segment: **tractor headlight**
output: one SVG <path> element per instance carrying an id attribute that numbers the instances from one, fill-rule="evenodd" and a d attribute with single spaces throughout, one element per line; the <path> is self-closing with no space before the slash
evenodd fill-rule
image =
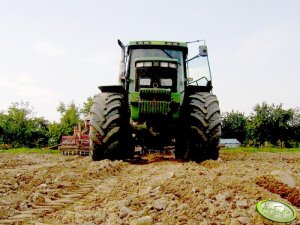
<path id="1" fill-rule="evenodd" d="M 171 68 L 175 68 L 176 70 L 177 66 L 175 63 L 169 63 L 169 67 Z"/>
<path id="2" fill-rule="evenodd" d="M 168 62 L 161 62 L 160 65 L 162 67 L 168 67 Z"/>
<path id="3" fill-rule="evenodd" d="M 161 86 L 167 86 L 168 87 L 172 86 L 172 82 L 173 84 L 172 79 L 160 79 Z"/>
<path id="4" fill-rule="evenodd" d="M 140 62 L 136 63 L 136 65 L 137 69 L 139 67 L 143 67 L 144 65 L 144 63 L 143 62 Z"/>
<path id="5" fill-rule="evenodd" d="M 149 78 L 140 78 L 139 82 L 140 86 L 150 86 L 151 82 L 151 79 Z"/>

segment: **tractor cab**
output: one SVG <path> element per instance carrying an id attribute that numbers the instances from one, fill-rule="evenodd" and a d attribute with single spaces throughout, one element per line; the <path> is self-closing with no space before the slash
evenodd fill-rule
<path id="1" fill-rule="evenodd" d="M 156 41 L 130 41 L 127 47 L 126 61 L 127 65 L 125 74 L 126 80 L 124 80 L 125 88 L 131 92 L 139 91 L 139 89 L 144 87 L 151 88 L 168 88 L 172 90 L 172 92 L 183 91 L 186 74 L 185 62 L 187 54 L 187 46 L 185 43 Z"/>
<path id="2" fill-rule="evenodd" d="M 119 40 L 119 45 L 123 48 L 122 55 L 120 81 L 128 92 L 138 92 L 140 88 L 169 88 L 173 92 L 183 92 L 187 86 L 196 86 L 199 88 L 190 87 L 190 89 L 196 89 L 202 91 L 210 92 L 212 88 L 211 76 L 206 45 L 199 46 L 199 52 L 196 52 L 196 56 L 188 59 L 188 44 L 183 42 L 148 41 L 132 41 L 125 47 Z"/>

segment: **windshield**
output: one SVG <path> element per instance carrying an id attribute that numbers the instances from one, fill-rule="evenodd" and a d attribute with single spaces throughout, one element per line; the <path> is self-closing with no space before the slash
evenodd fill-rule
<path id="1" fill-rule="evenodd" d="M 211 76 L 208 63 L 207 56 L 205 57 L 198 57 L 193 59 L 187 63 L 188 67 L 188 77 L 193 79 L 190 81 L 190 85 L 202 86 L 206 86 L 208 81 L 211 81 Z"/>
<path id="2" fill-rule="evenodd" d="M 132 49 L 130 55 L 130 66 L 129 64 L 130 72 L 130 79 L 134 82 L 135 82 L 135 70 L 134 71 L 135 65 L 135 61 L 137 58 L 158 57 L 170 58 L 177 59 L 178 61 L 178 77 L 177 82 L 179 91 L 183 90 L 184 86 L 184 71 L 183 64 L 184 66 L 183 52 L 179 50 L 161 49 L 156 48 L 158 49 Z M 131 92 L 135 91 L 135 83 L 132 86 L 131 83 L 129 88 Z"/>

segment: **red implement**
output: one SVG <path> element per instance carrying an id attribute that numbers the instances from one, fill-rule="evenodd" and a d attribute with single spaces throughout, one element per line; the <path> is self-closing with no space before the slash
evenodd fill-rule
<path id="1" fill-rule="evenodd" d="M 62 136 L 60 145 L 58 149 L 62 152 L 63 155 L 90 155 L 89 142 L 89 130 L 90 126 L 89 124 L 89 120 L 85 120 L 85 126 L 84 130 L 81 129 L 81 125 L 79 124 L 80 125 L 74 127 L 74 131 L 72 136 Z"/>

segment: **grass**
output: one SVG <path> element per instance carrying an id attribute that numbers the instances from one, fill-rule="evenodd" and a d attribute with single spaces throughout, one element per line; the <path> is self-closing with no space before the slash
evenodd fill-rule
<path id="1" fill-rule="evenodd" d="M 238 148 L 227 148 L 221 149 L 221 152 L 240 153 L 250 153 L 269 152 L 277 153 L 280 152 L 291 152 L 298 153 L 300 152 L 300 148 L 274 148 L 268 147 L 262 148 L 242 147 Z M 32 153 L 49 154 L 60 154 L 60 151 L 58 150 L 45 149 L 31 148 L 32 149 L 26 148 L 16 148 L 14 149 L 10 149 L 6 150 L 0 149 L 0 154 L 3 153 L 12 153 L 17 154 L 24 153 L 28 154 Z"/>
<path id="2" fill-rule="evenodd" d="M 241 147 L 239 148 L 229 148 L 221 149 L 221 151 L 226 152 L 239 153 L 243 152 L 250 153 L 269 152 L 275 153 L 282 152 L 290 152 L 294 153 L 298 152 L 298 153 L 300 152 L 300 148 L 277 148 L 267 147 L 261 148 L 245 147 Z"/>
<path id="3" fill-rule="evenodd" d="M 16 154 L 25 153 L 32 153 L 49 154 L 60 154 L 60 151 L 58 150 L 45 149 L 31 148 L 32 149 L 26 148 L 17 148 L 13 149 L 10 149 L 6 150 L 0 149 L 0 154 L 3 153 L 12 153 Z"/>

